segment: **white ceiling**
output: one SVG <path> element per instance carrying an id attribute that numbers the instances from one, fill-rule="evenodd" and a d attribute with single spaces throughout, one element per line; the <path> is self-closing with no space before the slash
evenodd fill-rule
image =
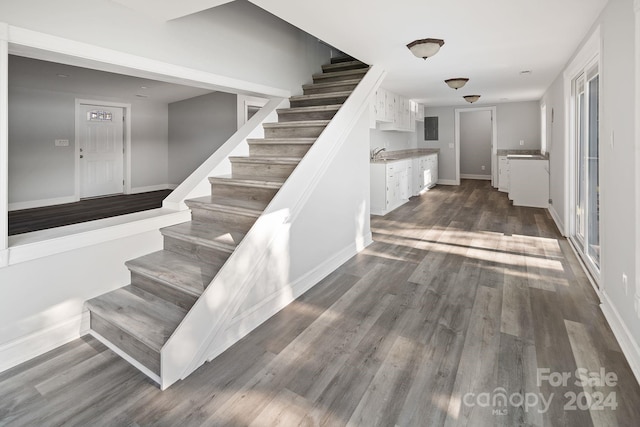
<path id="1" fill-rule="evenodd" d="M 254 4 L 366 63 L 381 65 L 388 73 L 383 87 L 429 105 L 449 105 L 466 104 L 461 95 L 476 94 L 483 96 L 477 104 L 539 99 L 559 74 L 605 5 L 607 0 L 332 0 L 314 3 L 298 0 L 249 0 Z M 227 1 L 223 0 L 182 0 L 178 2 L 159 2 L 151 0 L 133 0 L 133 3 L 146 2 L 161 10 L 166 16 L 179 17 Z M 424 38 L 442 38 L 445 44 L 437 55 L 425 61 L 414 57 L 405 46 L 408 42 Z M 453 77 L 469 77 L 469 84 L 457 92 L 447 87 L 442 80 Z M 531 74 L 524 76 L 519 73 L 529 69 Z M 129 5 L 132 0 L 115 0 Z"/>
<path id="2" fill-rule="evenodd" d="M 141 100 L 166 104 L 210 93 L 210 90 L 163 82 L 67 65 L 51 62 L 11 55 L 9 62 L 9 86 L 77 94 L 84 96 L 97 96 L 122 100 L 137 101 Z"/>
<path id="3" fill-rule="evenodd" d="M 290 0 L 250 0 L 255 4 L 351 55 L 370 64 L 379 64 L 389 73 L 382 86 L 388 89 L 430 105 L 466 104 L 461 95 L 472 94 L 483 95 L 479 103 L 527 100 L 538 100 L 559 74 L 606 4 L 607 0 L 326 0 L 310 7 L 307 2 Z M 440 38 L 446 41 L 438 54 L 426 60 L 414 57 L 406 47 L 409 42 L 424 38 Z M 449 88 L 442 80 L 453 77 L 469 77 L 468 85 L 457 91 Z M 528 77 L 519 75 L 524 70 L 533 71 Z"/>

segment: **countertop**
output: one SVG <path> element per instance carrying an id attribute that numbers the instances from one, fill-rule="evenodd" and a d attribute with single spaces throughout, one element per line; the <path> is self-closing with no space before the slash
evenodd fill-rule
<path id="1" fill-rule="evenodd" d="M 506 149 L 498 149 L 497 152 L 497 156 L 505 156 L 512 160 L 548 160 L 549 158 L 548 153 L 543 155 L 539 150 L 528 150 Z M 517 157 L 519 156 L 533 156 L 531 157 Z"/>
<path id="2" fill-rule="evenodd" d="M 375 160 L 371 160 L 371 163 L 382 164 L 402 160 L 434 154 L 438 154 L 440 150 L 438 149 L 433 149 L 420 148 L 416 149 L 412 149 L 393 151 L 388 152 L 384 151 L 379 154 Z"/>

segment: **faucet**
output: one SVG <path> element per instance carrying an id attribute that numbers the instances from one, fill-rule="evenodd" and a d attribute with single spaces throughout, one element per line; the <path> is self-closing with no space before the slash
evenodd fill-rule
<path id="1" fill-rule="evenodd" d="M 376 160 L 376 158 L 381 152 L 386 151 L 386 148 L 383 147 L 381 148 L 378 147 L 374 149 L 372 153 L 372 160 Z"/>

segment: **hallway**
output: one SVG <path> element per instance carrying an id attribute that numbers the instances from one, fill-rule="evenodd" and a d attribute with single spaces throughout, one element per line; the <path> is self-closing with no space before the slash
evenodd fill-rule
<path id="1" fill-rule="evenodd" d="M 598 306 L 597 297 L 565 239 L 560 236 L 546 210 L 511 206 L 505 194 L 492 189 L 487 181 L 463 181 L 461 187 L 438 186 L 386 216 L 371 218 L 375 243 L 213 361 L 162 393 L 144 376 L 91 337 L 84 337 L 0 375 L 0 425 L 18 425 L 243 426 L 299 425 L 420 426 L 463 425 L 477 426 L 554 425 L 579 426 L 631 426 L 640 421 L 640 388 Z M 595 373 L 584 387 L 578 383 L 589 373 Z M 591 411 L 584 403 L 593 396 Z"/>

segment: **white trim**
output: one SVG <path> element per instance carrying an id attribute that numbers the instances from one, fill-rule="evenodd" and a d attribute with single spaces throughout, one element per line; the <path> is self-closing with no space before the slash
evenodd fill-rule
<path id="1" fill-rule="evenodd" d="M 454 133 L 455 158 L 456 166 L 456 172 L 455 185 L 460 185 L 461 174 L 460 173 L 460 114 L 466 112 L 491 111 L 492 115 L 492 131 L 491 154 L 491 174 L 488 179 L 491 180 L 496 168 L 497 142 L 497 110 L 496 106 L 489 106 L 487 107 L 455 108 Z"/>
<path id="2" fill-rule="evenodd" d="M 75 191 L 76 201 L 80 200 L 80 181 L 81 177 L 80 168 L 80 126 L 79 113 L 81 105 L 88 105 L 109 107 L 122 108 L 124 117 L 124 132 L 123 175 L 124 183 L 123 190 L 124 194 L 131 194 L 131 148 L 132 108 L 130 103 L 125 103 L 104 101 L 93 99 L 89 99 L 75 98 L 75 115 L 74 119 L 75 125 Z"/>
<path id="3" fill-rule="evenodd" d="M 254 83 L 151 59 L 102 47 L 13 26 L 9 26 L 10 53 L 21 56 L 110 72 L 213 90 L 246 94 L 255 96 L 288 98 L 291 94 L 289 90 L 276 88 Z"/>
<path id="4" fill-rule="evenodd" d="M 606 292 L 602 292 L 602 299 L 601 309 L 613 333 L 621 348 L 623 353 L 626 358 L 637 381 L 640 383 L 640 348 L 625 324 L 622 318 L 613 303 L 608 297 Z"/>
<path id="5" fill-rule="evenodd" d="M 156 185 L 147 186 L 139 187 L 132 187 L 129 194 L 135 194 L 164 190 L 174 190 L 177 186 L 178 185 L 170 184 L 160 184 Z"/>
<path id="6" fill-rule="evenodd" d="M 566 236 L 564 224 L 561 219 L 554 206 L 553 205 L 549 205 L 548 210 L 550 214 L 551 217 L 555 223 L 562 236 Z"/>
<path id="7" fill-rule="evenodd" d="M 460 178 L 463 179 L 482 180 L 486 180 L 491 181 L 492 179 L 491 175 L 468 174 L 467 174 L 460 174 Z"/>
<path id="8" fill-rule="evenodd" d="M 160 377 L 128 354 L 112 343 L 107 339 L 100 334 L 93 330 L 89 330 L 88 333 L 99 341 L 123 359 L 146 375 L 160 386 Z"/>
<path id="9" fill-rule="evenodd" d="M 234 317 L 227 330 L 231 333 L 224 335 L 229 346 L 238 341 L 271 317 L 309 290 L 334 271 L 366 247 L 373 243 L 371 232 L 365 239 L 364 247 L 360 249 L 354 241 L 330 258 L 292 283 L 280 289 L 269 297 L 242 313 Z M 208 361 L 212 360 L 226 349 L 219 348 L 221 352 L 209 356 Z"/>
<path id="10" fill-rule="evenodd" d="M 635 295 L 636 301 L 640 296 L 640 202 L 640 0 L 634 0 L 635 24 L 635 145 L 635 211 L 636 215 L 635 246 Z"/>
<path id="11" fill-rule="evenodd" d="M 10 236 L 9 241 L 10 245 L 9 250 L 8 265 L 11 265 L 84 247 L 143 233 L 187 221 L 191 219 L 190 211 L 174 211 L 166 209 L 155 209 L 121 216 L 34 232 Z"/>
<path id="12" fill-rule="evenodd" d="M 459 185 L 459 182 L 455 181 L 457 180 L 443 179 L 439 179 L 437 182 L 438 185 L 447 185 L 454 186 Z"/>
<path id="13" fill-rule="evenodd" d="M 0 251 L 4 251 L 8 246 L 8 147 L 8 48 L 9 28 L 7 24 L 0 23 Z"/>
<path id="14" fill-rule="evenodd" d="M 564 146 L 565 152 L 565 171 L 564 182 L 565 206 L 564 223 L 567 227 L 566 234 L 570 236 L 573 222 L 572 216 L 574 211 L 573 203 L 574 197 L 570 183 L 575 171 L 575 166 L 572 162 L 575 136 L 575 129 L 573 125 L 573 118 L 575 114 L 575 106 L 572 97 L 572 81 L 587 65 L 597 57 L 601 58 L 600 52 L 601 38 L 600 26 L 597 26 L 589 38 L 567 67 L 563 73 L 564 85 L 565 119 L 565 142 Z M 602 64 L 599 64 L 599 69 L 602 73 Z M 600 103 L 601 109 L 603 103 Z"/>
<path id="15" fill-rule="evenodd" d="M 19 210 L 36 208 L 41 207 L 51 206 L 76 202 L 77 200 L 75 196 L 66 196 L 63 197 L 35 200 L 30 201 L 18 202 L 9 203 L 8 208 L 9 211 L 14 211 Z"/>
<path id="16" fill-rule="evenodd" d="M 4 371 L 74 340 L 80 337 L 80 333 L 83 316 L 81 313 L 68 319 L 51 326 L 40 329 L 36 332 L 5 343 L 0 346 L 0 372 Z M 45 324 L 49 323 L 44 317 L 42 320 Z"/>

